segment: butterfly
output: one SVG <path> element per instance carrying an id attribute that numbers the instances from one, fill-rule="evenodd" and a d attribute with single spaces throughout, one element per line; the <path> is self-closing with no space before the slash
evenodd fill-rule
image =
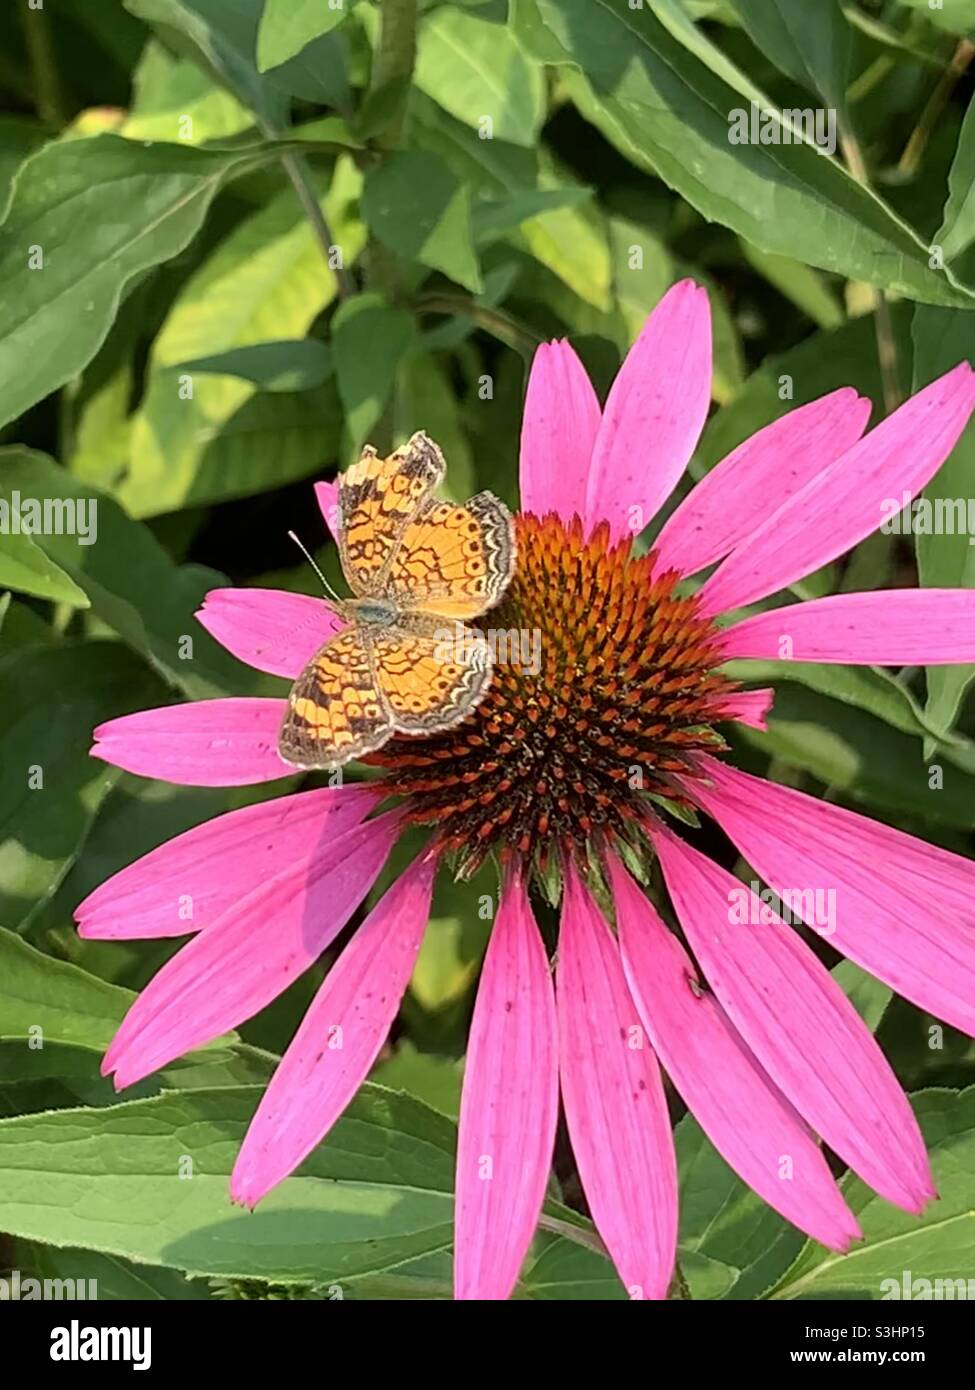
<path id="1" fill-rule="evenodd" d="M 330 605 L 349 625 L 317 652 L 294 684 L 277 746 L 282 759 L 295 767 L 333 769 L 379 748 L 395 734 L 420 735 L 443 731 L 460 723 L 484 698 L 491 681 L 492 657 L 486 637 L 465 625 L 498 602 L 511 580 L 515 558 L 513 522 L 507 507 L 488 491 L 461 505 L 434 496 L 447 470 L 439 447 L 421 432 L 384 459 L 369 445 L 339 480 L 337 533 L 342 570 L 355 597 Z"/>

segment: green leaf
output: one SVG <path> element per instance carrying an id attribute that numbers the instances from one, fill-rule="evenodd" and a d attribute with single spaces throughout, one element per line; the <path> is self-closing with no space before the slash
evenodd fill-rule
<path id="1" fill-rule="evenodd" d="M 16 499 L 0 496 L 0 519 L 9 511 L 10 519 L 3 525 L 3 548 L 0 552 L 0 587 L 63 603 L 86 609 L 90 603 L 83 590 L 45 554 L 29 535 L 15 534 L 13 528 L 13 516 L 23 516 L 18 503 L 31 502 L 36 499 Z"/>
<path id="2" fill-rule="evenodd" d="M 411 110 L 411 135 L 417 146 L 441 159 L 461 181 L 468 185 L 474 197 L 503 198 L 521 191 L 533 190 L 539 186 L 539 153 L 499 140 L 481 140 L 473 130 L 451 116 L 433 101 L 416 90 Z"/>
<path id="3" fill-rule="evenodd" d="M 975 588 L 975 535 L 968 530 L 968 517 L 975 494 L 975 422 L 970 420 L 950 455 L 924 491 L 922 505 L 927 502 L 936 523 L 940 510 L 952 530 L 938 524 L 939 535 L 917 529 L 915 540 L 919 578 L 924 587 Z M 975 324 L 961 311 L 917 306 L 914 313 L 913 332 L 915 351 L 914 391 L 957 364 L 975 356 Z M 941 737 L 951 730 L 965 694 L 975 676 L 975 665 L 930 666 L 926 671 L 928 697 L 924 715 L 928 723 Z M 956 503 L 961 505 L 962 519 L 956 518 Z M 923 525 L 920 512 L 915 527 Z"/>
<path id="4" fill-rule="evenodd" d="M 222 0 L 124 0 L 125 8 L 155 28 L 169 44 L 204 62 L 217 79 L 246 106 L 273 127 L 278 127 L 286 116 L 288 103 L 285 93 L 257 71 L 254 59 L 258 28 L 264 0 L 235 0 L 229 4 Z"/>
<path id="5" fill-rule="evenodd" d="M 766 253 L 742 240 L 741 248 L 748 263 L 782 294 L 799 308 L 820 328 L 832 329 L 842 325 L 845 316 L 842 308 L 821 274 L 814 269 L 790 258 Z"/>
<path id="6" fill-rule="evenodd" d="M 16 1103 L 13 1113 L 71 1107 L 79 1103 L 106 1108 L 119 1099 L 110 1079 L 100 1076 L 101 1051 L 45 1039 L 41 1048 L 35 1036 L 26 1045 L 21 1041 L 0 1042 L 0 1093 L 12 1094 Z M 198 1089 L 259 1083 L 267 1084 L 277 1057 L 239 1042 L 233 1046 L 210 1046 L 175 1061 L 139 1084 L 127 1098 L 139 1098 L 166 1090 Z"/>
<path id="7" fill-rule="evenodd" d="M 845 1255 L 834 1254 L 815 1242 L 808 1242 L 799 1258 L 769 1296 L 776 1299 L 819 1298 L 874 1300 L 925 1296 L 912 1280 L 971 1279 L 975 1263 L 975 1087 L 960 1093 L 946 1090 L 923 1091 L 911 1099 L 928 1146 L 938 1197 L 920 1217 L 904 1212 L 880 1198 L 855 1177 L 849 1176 L 841 1183 L 844 1194 L 866 1237 Z M 969 1296 L 952 1281 L 940 1297 Z"/>
<path id="8" fill-rule="evenodd" d="M 226 1278 L 305 1283 L 342 1280 L 342 1296 L 380 1298 L 449 1298 L 455 1128 L 451 1121 L 410 1097 L 367 1083 L 326 1139 L 294 1177 L 263 1201 L 254 1215 L 230 1206 L 226 1180 L 262 1086 L 201 1088 L 97 1110 L 64 1110 L 0 1123 L 0 1221 L 21 1238 L 141 1262 L 140 1276 L 155 1283 L 161 1268 Z M 526 1274 L 519 1295 L 544 1298 L 574 1297 L 583 1274 L 571 1251 L 581 1249 L 572 1239 L 541 1234 L 549 1258 Z M 598 1297 L 626 1297 L 607 1258 L 583 1248 L 585 1281 Z M 46 1162 L 37 1168 L 37 1179 L 51 1183 L 49 1212 L 28 1188 L 28 1158 L 40 1148 L 65 1157 L 67 1166 Z M 592 1224 L 554 1202 L 546 1202 L 545 1212 L 565 1229 L 578 1228 L 580 1238 L 593 1240 Z M 68 1190 L 67 1173 L 76 1179 L 74 1200 Z"/>
<path id="9" fill-rule="evenodd" d="M 260 73 L 276 67 L 293 57 L 314 40 L 342 23 L 349 13 L 345 0 L 266 0 L 260 24 L 257 46 L 257 65 Z"/>
<path id="10" fill-rule="evenodd" d="M 175 266 L 171 272 L 144 276 L 124 300 L 102 348 L 80 378 L 71 383 L 62 400 L 62 440 L 66 455 L 62 462 L 81 479 L 109 491 L 126 469 L 131 445 L 132 405 L 144 386 L 144 346 L 150 323 L 155 329 L 161 309 L 159 289 L 162 278 L 181 278 Z"/>
<path id="11" fill-rule="evenodd" d="M 133 140 L 183 142 L 195 145 L 229 137 L 253 126 L 254 118 L 246 108 L 189 59 L 173 57 L 160 42 L 152 40 L 146 46 L 133 76 L 134 93 L 131 109 L 119 133 Z"/>
<path id="12" fill-rule="evenodd" d="M 939 736 L 927 719 L 910 690 L 889 672 L 881 668 L 861 667 L 790 661 L 731 661 L 727 665 L 728 674 L 733 678 L 759 684 L 774 684 L 785 681 L 804 686 L 875 716 L 902 732 L 926 739 Z M 956 737 L 939 744 L 947 757 L 969 772 L 975 771 L 975 746 L 968 741 Z"/>
<path id="13" fill-rule="evenodd" d="M 82 546 L 72 534 L 46 534 L 35 539 L 38 547 L 86 593 L 94 614 L 146 660 L 162 678 L 194 699 L 254 689 L 256 677 L 231 657 L 196 623 L 193 615 L 207 589 L 218 586 L 222 577 L 211 571 L 187 567 L 177 568 L 147 528 L 130 519 L 113 501 L 77 479 L 43 455 L 18 447 L 0 451 L 0 497 L 14 491 L 39 499 L 70 499 L 84 504 L 97 529 L 97 543 Z"/>
<path id="14" fill-rule="evenodd" d="M 200 405 L 215 410 L 217 421 L 201 423 L 195 438 L 188 435 L 186 414 L 179 411 L 177 372 L 159 373 L 148 413 L 137 418 L 136 440 L 157 420 L 173 419 L 173 468 L 151 475 L 150 465 L 165 464 L 165 435 L 155 435 L 151 451 L 140 456 L 143 466 L 132 469 L 116 494 L 133 516 L 145 517 L 182 508 L 254 495 L 296 480 L 318 476 L 335 459 L 341 415 L 334 384 L 299 392 L 249 393 L 227 418 L 220 418 L 230 392 L 245 384 L 230 378 L 203 378 L 193 399 Z"/>
<path id="15" fill-rule="evenodd" d="M 0 248 L 0 423 L 10 421 L 79 372 L 102 345 L 122 297 L 136 275 L 182 251 L 198 230 L 221 183 L 253 162 L 254 154 L 213 152 L 172 145 L 145 146 L 109 135 L 48 146 L 27 161 L 18 177 Z"/>
<path id="16" fill-rule="evenodd" d="M 975 239 L 975 99 L 967 107 L 949 174 L 949 196 L 945 205 L 942 225 L 935 238 L 936 244 L 940 245 L 945 259 L 952 261 L 970 246 Z"/>
<path id="17" fill-rule="evenodd" d="M 525 55 L 510 28 L 450 5 L 441 6 L 426 16 L 419 28 L 415 77 L 416 85 L 462 122 L 482 132 L 481 139 L 497 138 L 530 147 L 535 145 L 544 113 L 544 89 L 541 69 Z"/>
<path id="18" fill-rule="evenodd" d="M 944 787 L 933 787 L 922 740 L 911 737 L 856 708 L 840 704 L 788 680 L 778 686 L 767 732 L 741 728 L 735 735 L 743 741 L 808 772 L 828 786 L 874 810 L 908 814 L 933 824 L 970 829 L 975 798 L 975 773 L 952 766 L 944 768 Z"/>
<path id="19" fill-rule="evenodd" d="M 14 650 L 0 661 L 0 713 L 5 741 L 0 776 L 0 918 L 13 925 L 22 925 L 55 890 L 73 861 L 108 790 L 120 774 L 87 756 L 93 728 L 103 721 L 153 702 L 159 691 L 147 679 L 143 665 L 121 645 L 108 641 Z M 56 692 L 56 704 L 44 696 L 40 692 Z"/>
<path id="20" fill-rule="evenodd" d="M 362 196 L 362 214 L 369 227 L 386 246 L 403 257 L 438 270 L 477 294 L 483 288 L 474 248 L 468 190 L 437 157 L 420 151 L 393 151 L 367 174 Z"/>
<path id="21" fill-rule="evenodd" d="M 475 200 L 473 216 L 477 216 L 477 199 L 495 202 L 517 197 L 522 193 L 565 190 L 569 186 L 582 187 L 539 146 L 534 152 L 499 140 L 480 140 L 475 133 L 416 92 L 412 116 L 418 144 L 441 159 L 459 179 L 471 189 Z M 603 214 L 591 206 L 553 208 L 528 219 L 509 239 L 526 250 L 586 302 L 601 310 L 610 308 L 611 262 Z"/>
<path id="22" fill-rule="evenodd" d="M 416 326 L 408 311 L 388 307 L 380 296 L 370 293 L 353 296 L 341 305 L 332 322 L 332 348 L 339 391 L 346 414 L 347 427 L 355 447 L 359 447 L 382 413 L 391 392 L 399 364 L 414 340 Z"/>
<path id="23" fill-rule="evenodd" d="M 526 1268 L 519 1288 L 534 1300 L 626 1301 L 628 1296 L 611 1262 L 605 1257 L 569 1239 L 559 1238 L 549 1243 L 537 1259 Z"/>
<path id="24" fill-rule="evenodd" d="M 337 402 L 333 386 L 324 386 L 313 400 L 306 395 L 256 397 L 254 385 L 238 376 L 203 375 L 201 380 L 181 369 L 184 363 L 287 337 L 302 338 L 319 312 L 336 297 L 337 280 L 290 186 L 236 227 L 181 289 L 153 346 L 147 392 L 134 419 L 129 470 L 116 494 L 132 515 L 150 516 L 186 505 L 258 492 L 313 473 L 335 456 Z M 365 233 L 350 211 L 360 183 L 358 172 L 344 159 L 339 161 L 322 203 L 345 266 L 354 262 Z"/>
<path id="25" fill-rule="evenodd" d="M 64 1081 L 90 1104 L 107 1105 L 116 1099 L 111 1084 L 99 1076 L 100 1058 L 136 997 L 132 991 L 110 984 L 76 965 L 41 952 L 10 931 L 0 927 L 0 1083 L 54 1078 Z M 276 1058 L 237 1041 L 236 1033 L 174 1061 L 142 1088 L 199 1089 L 267 1081 Z"/>
<path id="26" fill-rule="evenodd" d="M 395 400 L 395 434 L 397 439 L 407 440 L 421 421 L 424 429 L 440 446 L 449 464 L 443 491 L 460 502 L 469 498 L 477 489 L 471 445 L 466 426 L 465 414 L 453 391 L 447 368 L 432 353 L 414 351 L 403 362 L 396 385 Z"/>
<path id="27" fill-rule="evenodd" d="M 425 1010 L 431 1013 L 446 1009 L 469 995 L 476 978 L 490 930 L 490 923 L 472 918 L 469 912 L 466 917 L 442 915 L 442 910 L 429 921 L 411 981 L 411 997 Z"/>
<path id="28" fill-rule="evenodd" d="M 332 357 L 327 344 L 315 339 L 299 339 L 256 344 L 190 360 L 176 365 L 172 370 L 178 373 L 197 373 L 232 376 L 248 381 L 263 390 L 273 392 L 288 392 L 309 390 L 322 385 L 333 373 Z"/>
<path id="29" fill-rule="evenodd" d="M 899 3 L 913 10 L 921 12 L 927 20 L 952 34 L 971 35 L 975 32 L 975 0 L 941 0 L 933 5 L 930 0 L 899 0 Z"/>
<path id="30" fill-rule="evenodd" d="M 14 177 L 25 160 L 47 139 L 49 132 L 39 122 L 21 117 L 0 116 L 0 216 L 6 208 Z"/>
<path id="31" fill-rule="evenodd" d="M 587 304 L 604 311 L 610 307 L 611 257 L 604 214 L 598 208 L 588 204 L 576 207 L 564 207 L 541 213 L 521 224 L 521 236 L 530 253 L 557 276 Z M 538 179 L 541 189 L 562 186 L 567 180 L 541 148 L 538 152 Z"/>
<path id="32" fill-rule="evenodd" d="M 135 996 L 129 991 L 108 983 L 64 961 L 58 960 L 36 949 L 10 931 L 0 928 L 0 1041 L 27 1044 L 40 1031 L 39 1040 L 45 1050 L 50 1045 L 68 1045 L 100 1053 L 106 1048 Z M 97 651 L 104 653 L 105 645 L 101 644 Z"/>
<path id="33" fill-rule="evenodd" d="M 834 978 L 848 996 L 859 1014 L 872 1032 L 876 1032 L 893 995 L 891 988 L 848 960 L 842 960 L 831 972 Z"/>
<path id="34" fill-rule="evenodd" d="M 744 111 L 741 82 L 737 88 L 728 82 L 728 60 L 693 26 L 694 41 L 647 6 L 633 11 L 624 0 L 513 0 L 516 29 L 542 60 L 567 64 L 563 81 L 583 115 L 637 166 L 657 174 L 709 220 L 725 224 L 764 251 L 787 256 L 930 303 L 975 308 L 975 292 L 960 284 L 950 270 L 931 269 L 928 249 L 920 237 L 879 198 L 811 144 L 734 144 L 729 139 L 734 111 Z M 714 51 L 709 64 L 700 55 Z"/>
<path id="35" fill-rule="evenodd" d="M 804 1243 L 804 1237 L 742 1182 L 713 1147 L 691 1115 L 684 1116 L 675 1131 L 680 1187 L 679 1257 L 693 1298 L 755 1299 L 789 1267 Z"/>
<path id="36" fill-rule="evenodd" d="M 462 1068 L 459 1060 L 419 1051 L 407 1040 L 403 1041 L 391 1058 L 377 1066 L 372 1078 L 378 1083 L 395 1090 L 401 1090 L 455 1120 L 459 1114 Z"/>
<path id="37" fill-rule="evenodd" d="M 283 89 L 288 96 L 322 106 L 332 107 L 351 115 L 351 97 L 344 36 L 341 32 L 329 32 L 321 35 L 292 58 L 267 74 L 269 80 Z"/>
<path id="38" fill-rule="evenodd" d="M 15 601 L 9 591 L 0 598 L 2 613 L 1 629 L 4 649 L 7 653 L 17 647 L 59 645 L 63 639 L 59 630 L 48 622 L 28 603 Z"/>
<path id="39" fill-rule="evenodd" d="M 593 190 L 579 186 L 568 186 L 563 188 L 527 190 L 504 199 L 477 202 L 472 213 L 472 225 L 476 242 L 481 246 L 517 228 L 526 222 L 548 212 L 576 207 L 589 201 Z"/>
<path id="40" fill-rule="evenodd" d="M 348 94 L 342 54 L 335 47 L 333 35 L 325 33 L 287 62 L 267 73 L 257 70 L 256 53 L 264 0 L 125 0 L 126 8 L 155 27 L 166 43 L 187 53 L 218 79 L 235 97 L 258 116 L 262 125 L 269 131 L 279 131 L 284 127 L 293 96 L 326 104 L 343 104 Z"/>
<path id="41" fill-rule="evenodd" d="M 848 23 L 854 28 L 860 31 L 898 61 L 916 61 L 940 73 L 944 66 L 943 44 L 939 40 L 939 35 L 922 23 L 912 25 L 903 33 L 891 24 L 887 24 L 848 3 L 843 10 Z M 901 18 L 894 10 L 894 19 Z M 859 81 L 867 74 L 861 74 Z"/>
<path id="42" fill-rule="evenodd" d="M 263 1092 L 260 1086 L 169 1093 L 104 1109 L 63 1111 L 0 1121 L 0 1228 L 19 1237 L 59 1246 L 80 1247 L 196 1274 L 302 1282 L 342 1281 L 389 1271 L 411 1259 L 447 1248 L 451 1242 L 454 1129 L 447 1119 L 410 1098 L 367 1084 L 301 1170 L 248 1214 L 230 1204 L 227 1179 L 248 1122 Z"/>
<path id="43" fill-rule="evenodd" d="M 815 5 L 797 4 L 792 0 L 731 0 L 747 32 L 762 54 L 797 82 L 821 94 L 830 106 L 843 112 L 852 56 L 853 36 L 838 0 L 816 0 Z"/>
<path id="44" fill-rule="evenodd" d="M 613 294 L 625 327 L 626 344 L 635 341 L 648 315 L 679 276 L 672 254 L 664 241 L 641 224 L 621 217 L 612 217 L 609 224 L 610 242 L 613 260 Z"/>
<path id="45" fill-rule="evenodd" d="M 292 141 L 301 141 L 311 145 L 339 147 L 343 150 L 355 151 L 363 148 L 362 142 L 352 131 L 348 123 L 344 118 L 336 116 L 328 116 L 307 121 L 288 130 L 288 138 Z M 342 152 L 333 148 L 333 152 Z"/>
<path id="46" fill-rule="evenodd" d="M 189 1281 L 174 1271 L 138 1265 L 114 1256 L 98 1254 L 87 1250 L 60 1249 L 35 1243 L 30 1249 L 30 1269 L 33 1276 L 42 1279 L 75 1280 L 75 1287 L 96 1288 L 99 1302 L 110 1301 L 206 1300 L 212 1297 L 208 1285 L 202 1281 Z"/>

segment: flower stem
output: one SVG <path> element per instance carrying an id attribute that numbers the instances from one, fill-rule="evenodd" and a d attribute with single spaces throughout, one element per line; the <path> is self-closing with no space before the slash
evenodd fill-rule
<path id="1" fill-rule="evenodd" d="M 897 347 L 889 303 L 883 290 L 874 288 L 874 325 L 884 398 L 885 408 L 888 414 L 898 407 L 903 398 L 901 389 Z M 858 141 L 850 126 L 841 135 L 841 144 L 849 170 L 857 181 L 869 188 L 870 182 L 866 164 Z"/>
<path id="2" fill-rule="evenodd" d="M 478 303 L 474 300 L 447 292 L 438 292 L 421 295 L 414 300 L 413 307 L 417 313 L 448 314 L 452 316 L 467 315 L 477 326 L 529 359 L 543 337 L 505 312 Z"/>
<path id="3" fill-rule="evenodd" d="M 311 171 L 304 155 L 293 150 L 281 153 L 278 157 L 284 170 L 293 186 L 326 262 L 335 278 L 339 298 L 345 298 L 355 293 L 355 284 L 347 269 L 332 265 L 332 250 L 337 244 L 312 184 Z M 288 139 L 288 131 L 261 120 L 258 124 L 266 139 L 277 141 Z"/>
<path id="4" fill-rule="evenodd" d="M 381 26 L 372 68 L 370 91 L 374 94 L 386 92 L 392 96 L 392 109 L 383 130 L 376 136 L 376 144 L 386 148 L 394 148 L 401 143 L 406 121 L 409 89 L 415 61 L 416 47 L 417 0 L 384 0 L 381 9 Z"/>
<path id="5" fill-rule="evenodd" d="M 41 120 L 61 127 L 65 118 L 61 95 L 61 87 L 52 45 L 47 13 L 43 9 L 29 10 L 24 3 L 20 7 L 21 24 L 31 72 L 35 108 Z"/>
<path id="6" fill-rule="evenodd" d="M 292 152 L 281 155 L 281 162 L 295 190 L 326 260 L 335 276 L 339 298 L 345 298 L 355 293 L 355 285 L 347 269 L 331 265 L 332 251 L 336 244 L 328 222 L 312 186 L 309 167 L 303 155 Z"/>
<path id="7" fill-rule="evenodd" d="M 556 1217 L 550 1216 L 543 1212 L 539 1218 L 539 1228 L 560 1236 L 605 1257 L 609 1257 L 609 1253 L 598 1232 L 587 1230 Z M 668 1301 L 693 1300 L 691 1292 L 678 1260 L 676 1261 L 670 1286 L 667 1295 Z"/>
<path id="8" fill-rule="evenodd" d="M 583 1247 L 603 1256 L 608 1256 L 607 1248 L 597 1232 L 582 1228 L 560 1218 L 550 1216 L 543 1212 L 539 1218 L 539 1227 L 554 1234 L 565 1238 Z"/>
<path id="9" fill-rule="evenodd" d="M 944 70 L 921 115 L 905 147 L 897 166 L 900 174 L 913 177 L 917 172 L 930 137 L 957 83 L 975 57 L 975 45 L 968 38 L 961 38 L 949 63 Z"/>
<path id="10" fill-rule="evenodd" d="M 392 150 L 401 145 L 405 129 L 409 94 L 416 53 L 417 0 L 384 0 L 381 9 L 380 30 L 373 58 L 369 96 L 385 112 L 378 129 L 373 132 L 372 145 L 378 150 Z M 401 280 L 398 259 L 395 253 L 370 232 L 364 256 L 366 287 L 380 294 L 388 304 L 395 304 L 401 297 Z M 396 416 L 397 387 L 395 381 L 389 397 L 372 431 L 372 442 L 381 454 L 392 448 Z"/>

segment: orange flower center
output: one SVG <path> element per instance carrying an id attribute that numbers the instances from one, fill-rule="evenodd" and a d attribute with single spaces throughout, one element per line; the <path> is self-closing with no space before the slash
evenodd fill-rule
<path id="1" fill-rule="evenodd" d="M 632 558 L 630 539 L 610 544 L 608 524 L 602 523 L 586 541 L 578 517 L 568 526 L 552 513 L 541 519 L 527 512 L 515 518 L 518 558 L 513 579 L 501 603 L 480 620 L 496 662 L 490 690 L 478 708 L 456 729 L 426 738 L 396 738 L 367 760 L 386 769 L 389 794 L 404 797 L 406 820 L 436 827 L 436 845 L 456 855 L 459 875 L 470 875 L 491 850 L 517 855 L 528 868 L 544 871 L 553 853 L 584 858 L 589 849 L 619 838 L 633 842 L 659 801 L 688 805 L 675 776 L 696 776 L 694 753 L 724 746 L 710 726 L 734 684 L 714 670 L 719 660 L 716 627 L 698 614 L 696 598 L 674 594 L 680 576 L 672 571 L 653 577 L 653 554 Z"/>

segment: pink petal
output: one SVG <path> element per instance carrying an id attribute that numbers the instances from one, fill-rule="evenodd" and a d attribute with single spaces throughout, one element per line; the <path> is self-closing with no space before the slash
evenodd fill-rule
<path id="1" fill-rule="evenodd" d="M 644 1025 L 661 1062 L 709 1138 L 731 1167 L 768 1203 L 799 1228 L 831 1248 L 843 1251 L 861 1233 L 830 1173 L 824 1157 L 799 1118 L 756 1061 L 710 994 L 700 985 L 694 965 L 620 863 L 610 856 L 608 861 L 625 973 Z"/>
<path id="2" fill-rule="evenodd" d="M 733 551 L 698 592 L 702 613 L 716 614 L 744 606 L 788 586 L 844 553 L 878 528 L 889 513 L 889 500 L 916 495 L 946 460 L 975 406 L 975 372 L 964 362 L 911 398 L 836 461 L 824 475 L 816 476 L 769 516 Z"/>
<path id="3" fill-rule="evenodd" d="M 295 679 L 312 656 L 344 626 L 323 600 L 282 590 L 228 589 L 210 590 L 196 616 L 209 633 L 236 657 L 259 670 Z"/>
<path id="4" fill-rule="evenodd" d="M 695 574 L 725 555 L 754 531 L 756 520 L 779 506 L 860 439 L 870 414 L 871 404 L 850 388 L 842 388 L 793 410 L 759 430 L 709 471 L 667 521 L 654 544 L 658 572 L 674 568 L 683 575 Z"/>
<path id="5" fill-rule="evenodd" d="M 567 868 L 559 940 L 557 991 L 562 1091 L 570 1137 L 592 1218 L 632 1299 L 665 1299 L 673 1270 L 677 1236 L 677 1171 L 671 1128 L 658 1063 L 650 1046 L 645 1044 L 637 1010 L 624 977 L 617 944 L 572 864 Z"/>
<path id="6" fill-rule="evenodd" d="M 652 837 L 676 913 L 705 975 L 729 1018 L 768 1074 L 817 1133 L 861 1178 L 889 1201 L 917 1213 L 934 1194 L 924 1143 L 914 1113 L 876 1041 L 830 973 L 791 929 L 737 878 L 661 827 Z"/>
<path id="7" fill-rule="evenodd" d="M 751 691 L 737 691 L 723 698 L 720 707 L 720 716 L 728 720 L 732 720 L 763 731 L 767 728 L 767 717 L 774 701 L 775 691 L 770 688 L 762 688 Z"/>
<path id="8" fill-rule="evenodd" d="M 709 306 L 706 292 L 687 279 L 670 288 L 651 314 L 625 360 L 610 391 L 592 453 L 586 500 L 586 522 L 590 527 L 607 518 L 614 539 L 636 535 L 647 526 L 677 484 L 695 448 L 708 411 L 711 383 L 711 335 Z"/>
<path id="9" fill-rule="evenodd" d="M 411 975 L 428 918 L 437 860 L 433 857 L 417 860 L 398 878 L 356 932 L 321 987 L 279 1065 L 250 1124 L 231 1177 L 232 1199 L 252 1207 L 273 1187 L 295 1169 L 327 1133 L 353 1097 L 376 1058 L 391 1027 Z"/>
<path id="10" fill-rule="evenodd" d="M 82 938 L 117 939 L 172 937 L 199 931 L 286 863 L 292 865 L 315 854 L 317 847 L 360 823 L 377 801 L 377 791 L 363 785 L 314 790 L 247 806 L 202 823 L 153 850 L 100 885 L 74 910 Z"/>
<path id="11" fill-rule="evenodd" d="M 130 1085 L 185 1052 L 204 1045 L 260 1011 L 311 966 L 342 929 L 375 880 L 397 835 L 398 818 L 392 813 L 354 828 L 323 845 L 315 857 L 290 864 L 258 885 L 188 943 L 160 970 L 131 1006 L 103 1060 L 102 1074 L 114 1071 L 116 1088 Z"/>
<path id="12" fill-rule="evenodd" d="M 958 589 L 893 589 L 832 595 L 760 613 L 731 627 L 722 634 L 722 653 L 726 659 L 747 658 L 886 665 L 928 665 L 975 662 L 975 591 Z"/>
<path id="13" fill-rule="evenodd" d="M 975 863 L 845 809 L 755 777 L 709 758 L 701 760 L 712 785 L 696 781 L 686 787 L 706 812 L 718 822 L 748 862 L 778 894 L 792 887 L 835 894 L 836 926 L 829 943 L 906 998 L 975 1037 Z"/>
<path id="14" fill-rule="evenodd" d="M 324 520 L 333 536 L 337 536 L 340 529 L 339 506 L 338 500 L 339 486 L 335 481 L 329 482 L 323 481 L 315 484 L 315 495 Z"/>
<path id="15" fill-rule="evenodd" d="M 576 514 L 584 518 L 590 461 L 601 418 L 599 403 L 583 364 L 567 342 L 560 340 L 542 344 L 534 355 L 525 399 L 520 446 L 520 493 L 522 510 L 541 516 L 553 510 L 567 522 Z"/>
<path id="16" fill-rule="evenodd" d="M 91 755 L 135 774 L 180 785 L 201 786 L 236 786 L 268 781 L 294 775 L 294 769 L 282 761 L 277 752 L 277 737 L 286 709 L 286 700 L 258 698 L 222 698 L 150 709 L 108 721 L 95 729 Z"/>
<path id="17" fill-rule="evenodd" d="M 555 1001 L 548 961 L 521 879 L 513 875 L 506 884 L 485 959 L 470 1031 L 459 1124 L 456 1184 L 454 1288 L 458 1300 L 504 1300 L 511 1294 L 536 1227 L 552 1160 L 558 1103 Z"/>

